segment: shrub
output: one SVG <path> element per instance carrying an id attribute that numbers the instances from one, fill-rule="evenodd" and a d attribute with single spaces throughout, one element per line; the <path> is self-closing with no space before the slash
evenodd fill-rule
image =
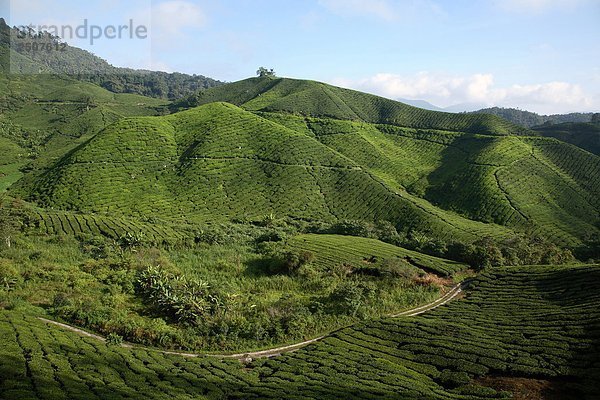
<path id="1" fill-rule="evenodd" d="M 287 237 L 287 235 L 284 231 L 276 229 L 271 229 L 265 233 L 261 235 L 256 239 L 256 243 L 258 244 L 266 242 L 280 242 L 284 241 Z"/>
<path id="2" fill-rule="evenodd" d="M 118 242 L 121 247 L 129 249 L 139 247 L 143 245 L 146 239 L 146 234 L 141 231 L 133 233 L 128 232 L 123 235 L 119 237 Z"/>
<path id="3" fill-rule="evenodd" d="M 382 277 L 399 278 L 413 279 L 417 277 L 417 273 L 411 265 L 406 261 L 402 259 L 396 257 L 396 258 L 385 259 L 382 263 L 380 269 Z"/>
<path id="4" fill-rule="evenodd" d="M 314 254 L 310 251 L 289 251 L 284 254 L 284 261 L 283 265 L 286 273 L 291 274 L 296 274 L 299 270 L 302 267 L 313 262 L 315 258 Z"/>
<path id="5" fill-rule="evenodd" d="M 205 243 L 211 245 L 216 245 L 223 244 L 227 242 L 227 235 L 221 229 L 217 228 L 210 229 L 203 229 L 197 232 L 196 232 L 194 240 L 196 244 Z"/>
<path id="6" fill-rule="evenodd" d="M 376 290 L 375 288 L 365 283 L 351 282 L 343 282 L 337 286 L 331 294 L 329 299 L 340 312 L 345 313 L 352 316 L 356 316 L 361 308 L 366 304 L 367 300 L 373 298 Z"/>
<path id="7" fill-rule="evenodd" d="M 356 236 L 368 238 L 376 238 L 375 229 L 373 224 L 364 221 L 352 220 L 343 220 L 333 225 L 330 229 L 330 233 L 351 236 Z"/>
<path id="8" fill-rule="evenodd" d="M 17 268 L 11 260 L 5 259 L 0 259 L 0 290 L 11 291 L 18 285 L 21 280 L 21 276 Z"/>
<path id="9" fill-rule="evenodd" d="M 212 290 L 207 282 L 169 274 L 156 267 L 149 267 L 140 273 L 137 281 L 138 291 L 146 300 L 158 309 L 177 321 L 197 325 L 203 316 L 215 313 L 223 304 L 219 296 Z"/>
<path id="10" fill-rule="evenodd" d="M 470 376 L 465 372 L 457 372 L 446 369 L 447 370 L 443 370 L 438 379 L 444 387 L 449 388 L 455 388 L 464 385 L 468 384 L 471 380 Z"/>
<path id="11" fill-rule="evenodd" d="M 110 346 L 121 346 L 123 342 L 123 337 L 115 333 L 110 333 L 106 338 L 106 344 Z"/>

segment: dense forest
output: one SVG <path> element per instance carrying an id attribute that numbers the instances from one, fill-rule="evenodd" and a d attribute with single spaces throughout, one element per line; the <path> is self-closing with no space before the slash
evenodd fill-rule
<path id="1" fill-rule="evenodd" d="M 9 47 L 13 51 L 12 55 L 11 66 L 15 67 L 20 60 L 15 55 L 21 55 L 34 62 L 36 67 L 34 72 L 68 75 L 80 80 L 96 84 L 115 93 L 132 93 L 151 97 L 169 99 L 177 99 L 195 93 L 200 90 L 220 85 L 222 82 L 200 75 L 193 75 L 115 67 L 103 59 L 85 50 L 66 44 L 58 37 L 48 32 L 26 32 L 16 27 L 11 28 L 6 24 L 5 20 L 0 18 L 0 46 Z"/>
<path id="2" fill-rule="evenodd" d="M 529 128 L 536 126 L 547 124 L 574 123 L 586 123 L 591 121 L 593 113 L 576 113 L 547 115 L 541 115 L 533 112 L 510 108 L 493 107 L 472 112 L 472 113 L 487 114 L 492 114 L 503 118 L 516 124 Z"/>

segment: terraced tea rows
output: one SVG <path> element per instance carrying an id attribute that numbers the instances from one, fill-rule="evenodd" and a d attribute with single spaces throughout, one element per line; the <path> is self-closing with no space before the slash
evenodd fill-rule
<path id="1" fill-rule="evenodd" d="M 494 397 L 494 391 L 470 383 L 474 377 L 506 375 L 537 379 L 568 379 L 567 391 L 583 399 L 595 399 L 600 393 L 598 382 L 600 354 L 597 349 L 600 338 L 600 266 L 582 267 L 541 267 L 507 268 L 487 273 L 474 281 L 465 300 L 452 303 L 416 319 L 401 318 L 367 322 L 339 332 L 319 343 L 284 357 L 252 365 L 262 377 L 260 387 L 249 387 L 250 394 L 243 398 L 345 398 L 457 399 Z"/>
<path id="2" fill-rule="evenodd" d="M 166 398 L 299 399 L 378 398 L 401 399 L 481 399 L 506 397 L 478 384 L 472 379 L 484 376 L 504 376 L 521 377 L 523 381 L 544 379 L 559 384 L 562 391 L 582 399 L 596 399 L 600 393 L 598 378 L 600 374 L 600 266 L 537 267 L 501 268 L 487 272 L 472 282 L 465 299 L 453 302 L 422 316 L 367 321 L 335 333 L 330 337 L 295 352 L 269 360 L 257 360 L 245 366 L 212 358 L 187 358 L 145 350 L 114 347 L 47 325 L 31 316 L 6 311 L 0 312 L 0 329 L 6 344 L 0 349 L 0 398 Z"/>
<path id="3" fill-rule="evenodd" d="M 525 130 L 500 118 L 489 115 L 457 114 L 434 112 L 414 107 L 388 99 L 346 89 L 335 87 L 318 82 L 289 79 L 270 79 L 252 78 L 221 87 L 212 88 L 198 95 L 193 101 L 194 105 L 206 104 L 218 101 L 225 101 L 242 107 L 250 111 L 281 112 L 317 117 L 327 117 L 344 120 L 356 120 L 373 123 L 381 123 L 407 127 L 479 133 L 500 134 L 523 133 Z"/>
<path id="4" fill-rule="evenodd" d="M 311 119 L 309 125 L 320 141 L 351 159 L 406 199 L 422 206 L 439 218 L 453 219 L 455 227 L 463 225 L 459 216 L 446 212 L 442 217 L 437 209 L 421 197 L 446 210 L 454 210 L 471 219 L 508 226 L 519 230 L 548 236 L 557 243 L 568 246 L 576 245 L 579 239 L 596 230 L 598 180 L 600 165 L 594 157 L 572 147 L 548 139 L 473 135 L 459 135 L 448 132 L 430 131 L 426 133 L 414 130 L 341 121 Z M 543 155 L 549 151 L 553 152 L 547 157 Z M 577 162 L 586 166 L 577 168 Z"/>
<path id="5" fill-rule="evenodd" d="M 197 103 L 205 105 L 167 116 L 128 118 L 112 125 L 58 161 L 50 170 L 28 175 L 11 187 L 12 193 L 49 208 L 143 219 L 148 214 L 171 220 L 201 222 L 273 216 L 327 222 L 338 219 L 387 220 L 405 234 L 416 229 L 436 238 L 469 241 L 488 236 L 501 240 L 518 232 L 544 236 L 562 246 L 577 247 L 588 237 L 598 233 L 600 161 L 598 157 L 552 139 L 524 136 L 528 132 L 486 115 L 457 115 L 424 111 L 384 99 L 308 81 L 253 79 L 211 89 L 198 95 Z M 86 85 L 67 85 L 63 91 L 42 93 L 49 99 L 77 98 L 79 92 L 95 94 L 106 108 L 111 104 L 105 92 L 96 93 Z"/>
<path id="6" fill-rule="evenodd" d="M 235 393 L 241 388 L 255 382 L 255 377 L 241 369 L 237 361 L 218 360 L 214 358 L 188 359 L 178 356 L 170 356 L 151 351 L 110 346 L 90 338 L 83 338 L 74 333 L 49 327 L 35 318 L 4 311 L 0 313 L 0 332 L 4 342 L 0 350 L 0 399 L 122 399 L 126 398 L 143 399 L 186 399 L 223 398 L 226 394 Z"/>
<path id="7" fill-rule="evenodd" d="M 129 218 L 119 218 L 88 214 L 83 214 L 55 211 L 36 211 L 28 213 L 28 221 L 29 229 L 34 233 L 41 233 L 49 235 L 95 235 L 115 239 L 121 239 L 128 236 L 146 244 L 173 244 L 187 240 L 194 240 L 189 227 L 181 224 L 177 225 L 163 223 L 153 224 L 142 222 Z"/>
<path id="8" fill-rule="evenodd" d="M 341 219 L 390 220 L 406 229 L 417 225 L 443 236 L 449 235 L 471 239 L 484 235 L 501 235 L 510 232 L 500 227 L 474 222 L 456 215 L 447 215 L 421 200 L 406 200 L 348 158 L 307 135 L 299 133 L 230 105 L 217 103 L 163 118 L 141 118 L 117 123 L 65 158 L 51 171 L 34 181 L 22 181 L 14 191 L 44 205 L 78 211 L 123 214 L 141 218 L 150 214 L 172 219 L 203 221 L 239 217 L 260 217 L 270 213 L 298 218 L 324 220 Z"/>
<path id="9" fill-rule="evenodd" d="M 329 269 L 342 264 L 361 266 L 375 264 L 387 259 L 401 259 L 418 268 L 444 276 L 448 276 L 465 269 L 465 265 L 411 251 L 372 239 L 335 235 L 319 235 L 310 234 L 295 236 L 286 243 L 292 248 L 301 251 L 311 251 L 316 255 L 315 264 L 321 268 Z"/>

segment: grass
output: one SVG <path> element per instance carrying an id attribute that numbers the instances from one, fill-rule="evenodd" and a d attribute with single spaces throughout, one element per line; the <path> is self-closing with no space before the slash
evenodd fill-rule
<path id="1" fill-rule="evenodd" d="M 148 247 L 154 240 L 182 233 L 171 226 L 58 212 L 39 215 L 39 229 L 46 229 L 45 236 L 37 236 L 31 230 L 28 236 L 14 236 L 12 247 L 3 249 L 0 254 L 0 277 L 4 285 L 0 292 L 0 305 L 23 301 L 45 309 L 56 317 L 104 334 L 118 334 L 135 343 L 186 350 L 240 351 L 277 345 L 317 336 L 367 318 L 390 314 L 434 300 L 453 281 L 433 279 L 426 272 L 442 272 L 447 275 L 467 269 L 465 265 L 434 258 L 368 239 L 313 235 L 309 236 L 314 245 L 304 250 L 311 250 L 317 259 L 292 272 L 285 270 L 285 260 L 278 255 L 299 248 L 294 242 L 304 243 L 303 237 L 290 239 L 290 244 L 269 242 L 272 252 L 256 251 L 255 240 L 269 232 L 269 228 L 223 227 L 222 237 L 229 241 L 219 244 L 194 244 L 194 239 L 173 237 L 167 248 L 163 241 L 157 244 L 163 247 Z M 144 295 L 139 279 L 148 267 L 156 267 L 170 276 L 208 283 L 214 297 L 219 299 L 218 308 L 195 321 L 182 321 L 156 305 Z M 348 271 L 343 258 L 336 263 L 331 258 L 336 241 L 366 245 L 378 243 L 369 253 L 379 261 Z M 131 227 L 139 228 L 143 235 L 121 236 L 114 240 L 101 237 L 105 230 L 114 229 L 115 235 Z"/>
<path id="2" fill-rule="evenodd" d="M 21 163 L 14 163 L 12 164 L 8 164 L 0 165 L 0 193 L 5 191 L 14 183 L 20 179 L 23 175 L 20 169 L 25 164 Z"/>
<path id="3" fill-rule="evenodd" d="M 129 349 L 112 346 L 47 325 L 33 317 L 32 311 L 25 309 L 0 312 L 0 330 L 6 343 L 1 349 L 0 366 L 3 378 L 0 382 L 0 392 L 4 398 L 158 398 L 264 399 L 271 398 L 388 398 L 475 399 L 504 398 L 508 395 L 476 384 L 486 375 L 509 376 L 558 382 L 579 398 L 592 399 L 598 396 L 598 355 L 599 266 L 544 266 L 494 269 L 484 273 L 473 282 L 465 298 L 421 316 L 366 321 L 338 332 L 318 343 L 284 356 L 268 360 L 258 360 L 244 366 L 235 361 L 223 361 L 208 357 L 189 359 L 142 349 Z"/>

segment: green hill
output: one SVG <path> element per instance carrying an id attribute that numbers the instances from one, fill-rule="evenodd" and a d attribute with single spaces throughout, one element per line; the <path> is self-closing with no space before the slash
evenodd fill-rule
<path id="1" fill-rule="evenodd" d="M 552 137 L 560 140 L 564 142 L 570 143 L 600 157 L 600 123 L 561 123 L 563 124 L 549 125 L 544 125 L 532 128 L 537 132 L 546 137 Z"/>
<path id="2" fill-rule="evenodd" d="M 294 236 L 288 243 L 288 247 L 301 251 L 309 251 L 316 255 L 315 265 L 320 268 L 331 269 L 342 263 L 350 267 L 358 267 L 362 266 L 379 267 L 382 261 L 393 258 L 399 258 L 407 261 L 414 266 L 441 276 L 448 276 L 465 269 L 463 264 L 430 256 L 382 242 L 374 239 L 335 235 L 322 235 L 309 234 Z"/>
<path id="3" fill-rule="evenodd" d="M 169 73 L 160 71 L 138 70 L 113 66 L 105 60 L 89 52 L 67 44 L 47 32 L 33 32 L 40 35 L 33 37 L 17 38 L 18 30 L 7 25 L 4 19 L 0 17 L 0 51 L 5 52 L 10 47 L 10 58 L 4 53 L 2 65 L 5 70 L 9 67 L 12 73 L 36 74 L 41 73 L 68 76 L 79 80 L 96 84 L 115 93 L 129 93 L 164 99 L 178 99 L 204 89 L 224 84 L 222 82 L 200 75 L 191 75 L 179 73 Z M 28 50 L 27 44 L 39 48 L 60 48 L 60 51 L 40 51 Z M 10 46 L 17 42 L 18 46 Z M 13 39 L 11 43 L 11 34 Z"/>
<path id="4" fill-rule="evenodd" d="M 500 238 L 517 231 L 544 236 L 562 245 L 575 246 L 599 230 L 600 160 L 596 156 L 552 139 L 508 134 L 515 127 L 495 117 L 460 115 L 424 111 L 380 98 L 314 82 L 279 79 L 252 79 L 202 92 L 196 100 L 203 106 L 164 117 L 127 118 L 109 127 L 81 145 L 42 174 L 26 176 L 15 192 L 44 206 L 76 211 L 106 212 L 139 217 L 152 214 L 171 219 L 193 221 L 253 218 L 271 214 L 293 218 L 324 221 L 343 219 L 391 222 L 405 232 L 417 229 L 437 237 L 471 240 L 485 236 Z M 242 106 L 214 101 L 220 98 Z M 335 104 L 353 105 L 343 109 Z"/>
<path id="5" fill-rule="evenodd" d="M 0 189 L 6 188 L 21 176 L 19 169 L 25 168 L 30 171 L 42 170 L 62 157 L 70 150 L 89 139 L 103 128 L 125 117 L 147 115 L 156 115 L 162 112 L 166 101 L 130 94 L 118 94 L 112 93 L 95 85 L 53 75 L 24 75 L 0 74 L 0 153 L 7 155 L 0 158 Z"/>
<path id="6" fill-rule="evenodd" d="M 513 123 L 527 128 L 531 128 L 545 124 L 580 123 L 587 123 L 591 120 L 593 113 L 573 113 L 565 114 L 543 115 L 527 111 L 511 108 L 492 107 L 470 112 L 473 114 L 490 114 L 498 116 Z"/>
<path id="7" fill-rule="evenodd" d="M 232 103 L 250 111 L 281 112 L 299 115 L 389 124 L 405 127 L 435 129 L 454 131 L 504 135 L 527 132 L 523 128 L 510 124 L 500 118 L 488 115 L 471 115 L 434 112 L 414 107 L 388 99 L 351 90 L 336 87 L 319 82 L 281 78 L 252 78 L 242 81 L 209 89 L 189 98 L 174 104 L 175 109 L 221 101 Z"/>
<path id="8" fill-rule="evenodd" d="M 227 103 L 213 103 L 195 109 L 165 117 L 127 119 L 112 125 L 72 152 L 44 174 L 21 181 L 19 193 L 44 206 L 73 210 L 142 216 L 151 214 L 169 218 L 201 221 L 239 217 L 261 217 L 270 213 L 280 216 L 328 221 L 338 219 L 389 220 L 405 228 L 417 226 L 442 235 L 453 235 L 472 239 L 481 235 L 507 235 L 511 231 L 501 227 L 472 221 L 453 213 L 447 213 L 412 197 L 407 199 L 351 159 L 322 143 L 314 137 L 291 129 Z"/>

